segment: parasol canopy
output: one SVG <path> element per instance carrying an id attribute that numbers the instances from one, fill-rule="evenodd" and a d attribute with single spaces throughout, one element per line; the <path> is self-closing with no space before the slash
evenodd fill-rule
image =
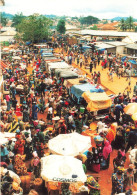
<path id="1" fill-rule="evenodd" d="M 4 48 L 1 50 L 6 51 L 10 50 L 8 49 L 10 48 Z"/>
<path id="2" fill-rule="evenodd" d="M 124 112 L 129 115 L 133 115 L 133 114 L 137 113 L 137 103 L 130 103 L 124 108 Z"/>
<path id="3" fill-rule="evenodd" d="M 134 113 L 131 118 L 135 121 L 137 121 L 137 113 Z"/>
<path id="4" fill-rule="evenodd" d="M 7 144 L 9 140 L 8 141 L 9 138 L 14 141 L 16 141 L 15 137 L 15 133 L 3 132 L 5 133 L 0 132 L 0 144 L 2 145 L 3 144 Z"/>
<path id="5" fill-rule="evenodd" d="M 51 155 L 50 155 L 45 157 L 44 156 L 41 160 L 41 163 L 42 167 L 41 174 L 42 178 L 47 181 L 67 182 L 69 183 L 78 182 L 83 182 L 83 183 L 87 180 L 87 176 L 85 175 L 84 170 L 82 166 L 82 161 L 70 156 Z"/>
<path id="6" fill-rule="evenodd" d="M 76 156 L 80 154 L 81 153 L 83 153 L 91 147 L 91 138 L 89 136 L 85 136 L 78 134 L 80 133 L 72 132 L 74 133 L 66 134 L 61 134 L 50 140 L 49 139 L 48 146 L 49 148 L 52 153 L 61 155 L 72 156 Z"/>
<path id="7" fill-rule="evenodd" d="M 21 58 L 18 56 L 13 56 L 12 59 L 16 60 L 20 60 Z"/>

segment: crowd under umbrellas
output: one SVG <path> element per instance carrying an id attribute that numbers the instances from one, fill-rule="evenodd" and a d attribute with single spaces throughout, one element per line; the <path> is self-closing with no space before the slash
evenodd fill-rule
<path id="1" fill-rule="evenodd" d="M 2 185 L 1 183 L 2 194 L 18 194 L 25 193 L 30 194 L 34 193 L 34 189 L 38 192 L 44 190 L 50 191 L 49 182 L 55 187 L 58 194 L 61 189 L 63 195 L 66 191 L 71 194 L 81 189 L 86 193 L 94 194 L 96 193 L 100 194 L 100 189 L 97 181 L 93 178 L 92 173 L 99 174 L 101 170 L 105 170 L 109 169 L 110 161 L 110 156 L 113 148 L 118 150 L 118 156 L 113 160 L 114 164 L 114 172 L 112 176 L 112 194 L 129 191 L 133 191 L 133 186 L 136 181 L 136 175 L 135 170 L 137 153 L 135 150 L 131 165 L 124 170 L 124 166 L 129 148 L 134 149 L 137 141 L 136 120 L 136 103 L 129 102 L 136 102 L 136 98 L 130 98 L 128 95 L 120 94 L 112 100 L 112 105 L 107 114 L 102 117 L 96 116 L 95 112 L 88 112 L 86 102 L 78 102 L 68 91 L 64 84 L 64 79 L 55 76 L 55 72 L 45 71 L 45 65 L 41 54 L 38 50 L 38 54 L 34 53 L 33 47 L 29 49 L 27 47 L 23 49 L 23 53 L 13 56 L 11 62 L 8 56 L 3 59 L 7 64 L 7 68 L 3 70 L 4 84 L 4 95 L 1 101 L 1 125 L 3 141 L 1 144 L 1 169 Z M 96 74 L 94 75 L 94 80 L 90 80 L 85 76 L 79 74 L 80 72 L 76 67 L 71 69 L 80 77 L 82 82 L 91 82 L 97 90 L 99 86 L 99 79 L 96 80 Z M 32 177 L 33 185 L 30 183 L 29 187 L 25 189 L 23 183 L 22 177 L 27 177 L 29 172 Z M 68 62 L 71 66 L 73 60 L 72 56 L 80 57 L 71 51 L 68 51 L 69 60 Z M 91 122 L 97 124 L 97 130 L 90 129 Z M 35 184 L 38 178 L 42 181 L 39 185 L 41 189 L 37 189 Z M 96 62 L 101 56 L 97 53 L 92 56 L 92 62 L 95 55 Z M 95 142 L 95 147 L 91 147 L 91 137 L 93 137 Z M 105 60 L 101 60 L 104 64 L 101 64 L 103 68 L 107 67 Z M 80 59 L 80 67 L 82 68 L 84 62 Z M 43 180 L 47 186 L 42 187 Z M 72 134 L 73 140 L 69 140 Z M 15 178 L 11 177 L 14 172 Z M 73 191 L 71 183 L 74 185 Z M 63 183 L 60 187 L 59 182 Z M 20 66 L 21 62 L 24 66 Z M 68 79 L 68 76 L 63 78 Z M 31 166 L 27 167 L 28 163 Z M 119 178 L 121 182 L 119 185 Z"/>

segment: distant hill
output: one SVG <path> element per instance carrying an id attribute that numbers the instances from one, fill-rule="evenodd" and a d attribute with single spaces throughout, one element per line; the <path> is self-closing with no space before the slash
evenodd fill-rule
<path id="1" fill-rule="evenodd" d="M 3 16 L 5 16 L 7 18 L 12 19 L 14 15 L 8 13 L 2 12 Z"/>
<path id="2" fill-rule="evenodd" d="M 128 17 L 116 17 L 110 20 L 116 21 L 120 21 L 122 19 L 126 20 Z M 133 18 L 134 21 L 137 21 L 137 19 Z"/>
<path id="3" fill-rule="evenodd" d="M 3 16 L 8 17 L 6 18 L 12 19 L 14 15 L 13 14 L 5 13 L 7 12 L 2 12 Z M 56 18 L 57 16 L 52 14 L 50 15 L 43 15 L 46 16 L 48 18 Z"/>
<path id="4" fill-rule="evenodd" d="M 58 16 L 54 15 L 50 14 L 52 15 L 43 15 L 46 16 L 48 18 L 56 18 Z"/>

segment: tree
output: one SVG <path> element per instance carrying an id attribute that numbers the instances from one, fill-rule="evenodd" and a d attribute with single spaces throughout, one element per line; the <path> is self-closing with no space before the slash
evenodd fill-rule
<path id="1" fill-rule="evenodd" d="M 70 18 L 73 20 L 78 20 L 78 17 L 75 16 L 75 17 Z"/>
<path id="2" fill-rule="evenodd" d="M 85 17 L 81 17 L 79 20 L 82 25 L 84 24 L 88 25 L 97 24 L 99 20 L 98 18 L 92 16 L 89 16 Z"/>
<path id="3" fill-rule="evenodd" d="M 65 25 L 65 21 L 62 19 L 60 19 L 57 25 L 57 31 L 62 34 L 65 34 L 66 30 Z"/>
<path id="4" fill-rule="evenodd" d="M 134 27 L 135 27 L 133 23 L 134 21 L 133 20 L 133 16 L 132 18 L 131 16 L 127 18 L 126 22 L 127 24 L 127 28 L 130 30 L 134 29 Z"/>
<path id="5" fill-rule="evenodd" d="M 123 31 L 127 30 L 127 25 L 126 21 L 122 18 L 119 25 L 120 29 Z"/>
<path id="6" fill-rule="evenodd" d="M 108 20 L 106 18 L 105 21 L 104 20 L 103 24 L 108 24 Z"/>
<path id="7" fill-rule="evenodd" d="M 17 13 L 19 14 L 16 14 L 13 16 L 12 23 L 13 21 L 12 26 L 18 28 L 18 26 L 22 21 L 25 17 L 22 13 Z"/>
<path id="8" fill-rule="evenodd" d="M 33 43 L 41 41 L 46 39 L 46 41 L 49 37 L 50 33 L 50 26 L 52 25 L 52 21 L 48 18 L 44 17 L 46 16 L 39 15 L 41 16 L 34 14 L 36 15 L 33 15 L 29 16 L 22 20 L 20 24 L 17 26 L 18 32 L 22 34 L 22 39 L 25 41 L 31 41 Z"/>
<path id="9" fill-rule="evenodd" d="M 95 24 L 94 26 L 89 29 L 93 30 L 98 30 L 98 28 Z"/>
<path id="10" fill-rule="evenodd" d="M 2 26 L 6 26 L 6 25 L 8 21 L 8 20 L 1 12 L 0 14 L 1 22 Z"/>

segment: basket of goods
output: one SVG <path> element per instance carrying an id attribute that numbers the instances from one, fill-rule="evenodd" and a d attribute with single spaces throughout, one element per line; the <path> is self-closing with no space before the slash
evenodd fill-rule
<path id="1" fill-rule="evenodd" d="M 80 193 L 80 189 L 82 185 L 83 187 L 83 183 L 71 183 L 69 187 L 69 190 L 73 193 Z"/>
<path id="2" fill-rule="evenodd" d="M 42 187 L 43 181 L 41 178 L 37 178 L 35 179 L 33 185 L 34 183 L 34 188 L 36 191 L 40 191 Z"/>
<path id="3" fill-rule="evenodd" d="M 90 190 L 90 193 L 88 194 L 95 195 L 100 195 L 100 187 L 98 183 L 94 178 L 93 176 L 88 176 L 87 178 L 87 182 L 86 183 Z"/>

